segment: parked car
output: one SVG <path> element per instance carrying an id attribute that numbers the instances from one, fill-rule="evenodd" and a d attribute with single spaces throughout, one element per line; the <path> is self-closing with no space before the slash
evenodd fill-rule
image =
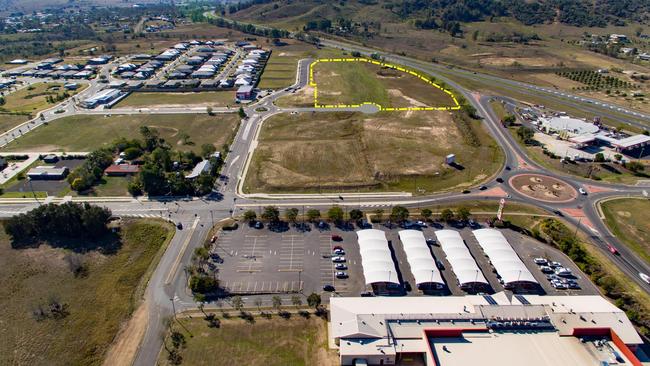
<path id="1" fill-rule="evenodd" d="M 335 266 L 335 269 L 338 270 L 347 270 L 348 268 L 345 264 L 341 263 L 337 263 Z"/>
<path id="2" fill-rule="evenodd" d="M 210 242 L 213 243 L 215 243 L 217 238 L 216 234 L 215 236 L 214 234 L 211 238 Z"/>
<path id="3" fill-rule="evenodd" d="M 345 253 L 346 252 L 342 249 L 335 249 L 333 252 L 334 254 L 339 255 L 344 255 Z"/>
<path id="4" fill-rule="evenodd" d="M 650 276 L 646 275 L 648 274 L 643 273 L 639 273 L 639 277 L 645 282 L 649 284 L 650 284 Z"/>
<path id="5" fill-rule="evenodd" d="M 554 273 L 554 271 L 551 267 L 547 266 L 540 266 L 540 270 L 544 273 Z"/>
<path id="6" fill-rule="evenodd" d="M 343 241 L 343 238 L 339 235 L 338 235 L 335 234 L 331 236 L 331 240 L 339 242 L 339 241 Z"/>
<path id="7" fill-rule="evenodd" d="M 262 229 L 264 226 L 262 222 L 260 221 L 256 221 L 254 225 L 254 228 L 258 229 Z"/>
<path id="8" fill-rule="evenodd" d="M 550 261 L 548 265 L 553 268 L 562 267 L 562 264 L 560 262 L 552 261 L 551 263 Z"/>
<path id="9" fill-rule="evenodd" d="M 425 240 L 428 245 L 437 245 L 437 241 L 435 239 L 429 238 Z"/>
<path id="10" fill-rule="evenodd" d="M 336 272 L 336 277 L 341 279 L 346 278 L 348 277 L 347 273 L 342 271 L 338 271 L 340 272 Z"/>
<path id="11" fill-rule="evenodd" d="M 548 261 L 544 258 L 538 257 L 539 258 L 534 258 L 534 260 L 535 264 L 540 265 L 547 265 Z"/>
<path id="12" fill-rule="evenodd" d="M 342 246 L 338 245 L 337 245 L 333 247 L 333 250 L 343 250 Z"/>
<path id="13" fill-rule="evenodd" d="M 422 228 L 426 228 L 427 226 L 427 225 L 424 221 L 418 220 L 417 222 L 416 220 L 416 224 L 420 226 Z"/>
<path id="14" fill-rule="evenodd" d="M 332 262 L 337 263 L 345 262 L 346 260 L 347 259 L 343 256 L 336 256 L 331 258 Z"/>
<path id="15" fill-rule="evenodd" d="M 326 284 L 328 285 L 324 285 L 323 288 L 324 291 L 331 292 L 335 291 L 335 287 L 332 285 Z"/>

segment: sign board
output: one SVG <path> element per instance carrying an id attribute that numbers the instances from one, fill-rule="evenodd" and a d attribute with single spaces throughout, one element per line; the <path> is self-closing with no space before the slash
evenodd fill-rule
<path id="1" fill-rule="evenodd" d="M 497 219 L 501 221 L 502 219 L 503 210 L 505 205 L 505 199 L 503 198 L 500 200 L 499 207 L 497 214 Z"/>

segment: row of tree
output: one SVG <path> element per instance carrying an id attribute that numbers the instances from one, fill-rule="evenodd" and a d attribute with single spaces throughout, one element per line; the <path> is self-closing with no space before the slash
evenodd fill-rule
<path id="1" fill-rule="evenodd" d="M 355 221 L 362 219 L 364 216 L 364 212 L 358 209 L 353 209 L 346 213 L 342 207 L 335 205 L 327 210 L 325 217 L 331 221 L 336 222 L 341 222 L 347 219 Z M 443 209 L 440 213 L 440 220 L 448 222 L 455 220 L 465 221 L 469 219 L 471 215 L 470 210 L 466 207 L 461 207 L 455 212 L 450 209 Z M 410 211 L 406 207 L 397 205 L 392 208 L 389 217 L 391 221 L 400 223 L 408 220 L 411 215 Z M 270 222 L 277 222 L 281 220 L 280 210 L 275 206 L 265 206 L 260 215 L 260 219 Z M 284 211 L 284 219 L 291 223 L 295 223 L 298 219 L 301 211 L 297 208 L 290 208 Z M 310 209 L 304 212 L 304 219 L 310 222 L 314 222 L 321 219 L 321 212 L 316 209 Z M 250 222 L 257 220 L 259 215 L 253 210 L 248 210 L 243 213 L 243 220 Z M 426 208 L 420 211 L 420 217 L 426 220 L 430 220 L 433 216 L 433 211 Z M 384 210 L 379 209 L 372 212 L 372 215 L 381 222 L 384 216 Z"/>
<path id="2" fill-rule="evenodd" d="M 3 222 L 5 232 L 12 238 L 12 247 L 19 247 L 29 244 L 58 237 L 80 239 L 97 239 L 107 234 L 109 230 L 106 225 L 111 215 L 111 211 L 105 208 L 88 204 L 81 204 L 69 202 L 60 205 L 54 204 L 42 205 L 26 213 L 11 217 Z"/>

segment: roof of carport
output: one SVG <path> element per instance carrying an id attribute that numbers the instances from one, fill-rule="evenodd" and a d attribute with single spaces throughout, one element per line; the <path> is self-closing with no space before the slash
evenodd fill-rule
<path id="1" fill-rule="evenodd" d="M 397 275 L 397 271 L 395 267 L 385 234 L 383 231 L 375 229 L 366 229 L 357 231 L 358 241 L 365 282 L 367 285 L 384 282 L 399 284 L 399 280 Z"/>

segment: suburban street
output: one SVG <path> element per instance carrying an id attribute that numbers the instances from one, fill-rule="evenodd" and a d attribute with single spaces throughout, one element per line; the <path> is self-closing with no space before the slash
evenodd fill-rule
<path id="1" fill-rule="evenodd" d="M 650 273 L 650 267 L 608 231 L 597 208 L 598 201 L 612 197 L 645 196 L 647 187 L 602 183 L 550 171 L 540 166 L 527 156 L 525 151 L 502 126 L 490 105 L 491 95 L 478 95 L 439 73 L 458 75 L 466 78 L 479 77 L 523 93 L 538 93 L 558 100 L 565 104 L 643 128 L 648 125 L 623 118 L 627 116 L 650 123 L 650 116 L 639 112 L 550 89 L 487 75 L 475 75 L 468 71 L 453 69 L 392 54 L 381 52 L 386 59 L 438 77 L 460 93 L 477 109 L 489 131 L 505 154 L 505 163 L 500 172 L 484 184 L 488 189 L 480 191 L 473 187 L 471 193 L 447 192 L 418 196 L 402 192 L 374 194 L 351 194 L 249 195 L 242 192 L 241 187 L 262 125 L 267 118 L 280 113 L 297 112 L 330 112 L 338 110 L 368 112 L 367 108 L 320 109 L 316 108 L 281 108 L 273 104 L 277 99 L 292 93 L 283 89 L 243 108 L 248 117 L 243 119 L 225 160 L 219 184 L 209 196 L 198 199 L 166 198 L 162 199 L 121 197 L 111 198 L 80 198 L 50 199 L 46 202 L 82 201 L 95 203 L 109 208 L 116 217 L 157 217 L 184 225 L 176 233 L 150 280 L 145 293 L 145 303 L 148 308 L 148 326 L 136 360 L 135 365 L 152 365 L 156 363 L 165 330 L 162 320 L 174 313 L 197 307 L 187 286 L 185 266 L 190 263 L 193 250 L 204 243 L 211 227 L 217 222 L 240 214 L 246 209 L 272 205 L 282 208 L 299 207 L 326 209 L 334 205 L 370 210 L 400 205 L 412 208 L 474 200 L 506 201 L 535 205 L 553 216 L 558 211 L 562 212 L 565 220 L 576 226 L 632 280 L 650 293 L 650 286 L 639 278 L 639 272 Z M 73 101 L 66 101 L 43 112 L 33 120 L 20 125 L 0 136 L 0 147 L 46 123 L 55 123 L 58 118 L 78 114 L 205 113 L 205 108 L 159 108 L 78 110 Z M 589 195 L 579 195 L 569 202 L 557 203 L 544 202 L 521 194 L 509 184 L 509 179 L 521 173 L 535 173 L 559 179 L 577 190 L 584 186 Z M 0 199 L 0 217 L 9 217 L 32 209 L 42 203 L 29 199 Z M 310 58 L 299 62 L 294 88 L 303 88 L 308 83 Z M 323 40 L 322 45 L 370 54 L 376 50 L 336 41 Z M 91 80 L 90 86 L 74 98 L 80 99 L 95 93 L 106 85 Z M 215 108 L 214 113 L 235 113 L 237 109 Z M 608 244 L 616 247 L 620 254 L 615 256 L 606 249 Z M 101 68 L 106 74 L 113 63 Z"/>

